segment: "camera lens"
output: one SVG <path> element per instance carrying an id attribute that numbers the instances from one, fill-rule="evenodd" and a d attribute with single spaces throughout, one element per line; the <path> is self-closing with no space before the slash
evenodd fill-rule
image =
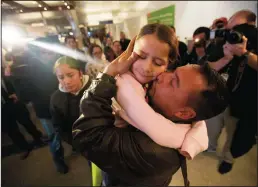
<path id="1" fill-rule="evenodd" d="M 242 42 L 242 34 L 238 32 L 234 31 L 230 31 L 227 35 L 226 38 L 227 42 L 231 44 L 243 43 Z"/>

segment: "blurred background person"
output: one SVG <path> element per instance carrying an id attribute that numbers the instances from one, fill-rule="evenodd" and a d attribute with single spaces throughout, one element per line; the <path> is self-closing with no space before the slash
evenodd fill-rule
<path id="1" fill-rule="evenodd" d="M 86 69 L 85 71 L 87 75 L 88 75 L 92 78 L 95 78 L 99 72 L 103 71 L 106 66 L 108 63 L 105 58 L 102 48 L 98 45 L 96 44 L 92 44 L 89 51 L 90 56 L 93 58 L 93 61 L 87 64 Z"/>
<path id="2" fill-rule="evenodd" d="M 228 23 L 225 28 L 239 33 L 241 41 L 236 44 L 231 44 L 225 39 L 225 45 L 223 45 L 223 56 L 218 60 L 214 62 L 209 62 L 210 66 L 219 71 L 226 66 L 228 66 L 227 71 L 228 78 L 226 78 L 228 87 L 231 93 L 231 98 L 229 106 L 226 110 L 224 116 L 224 123 L 227 135 L 226 141 L 223 148 L 222 157 L 218 170 L 222 175 L 230 171 L 231 171 L 235 158 L 239 157 L 247 153 L 255 143 L 255 137 L 257 134 L 257 72 L 258 68 L 257 61 L 257 28 L 255 25 L 256 19 L 256 15 L 252 12 L 248 10 L 242 10 L 235 13 L 228 21 Z M 212 130 L 212 125 L 207 124 L 209 137 L 219 137 L 220 129 Z M 216 141 L 212 139 L 214 143 Z"/>
<path id="3" fill-rule="evenodd" d="M 129 45 L 130 41 L 131 40 L 127 39 L 124 32 L 120 32 L 120 42 L 122 50 L 123 51 L 125 51 L 126 50 L 128 45 Z"/>
<path id="4" fill-rule="evenodd" d="M 78 48 L 78 45 L 75 37 L 71 35 L 69 35 L 65 37 L 65 43 L 66 47 L 67 47 L 76 51 L 80 53 L 84 54 L 86 53 L 82 50 Z M 80 66 L 83 73 L 85 72 L 85 67 L 87 63 L 83 61 L 79 60 L 77 60 L 77 64 L 78 62 Z M 87 42 L 89 41 L 84 41 Z M 88 42 L 87 45 L 89 44 Z"/>
<path id="5" fill-rule="evenodd" d="M 122 49 L 120 42 L 116 40 L 116 41 L 113 42 L 113 51 L 114 51 L 116 56 L 120 56 L 122 53 L 123 52 Z"/>
<path id="6" fill-rule="evenodd" d="M 206 47 L 207 47 L 210 36 L 210 29 L 206 27 L 200 27 L 196 29 L 193 34 L 193 40 L 188 43 L 186 55 L 185 53 L 183 61 L 184 65 L 189 63 L 192 64 L 197 64 L 201 65 L 205 62 L 206 58 Z"/>
<path id="7" fill-rule="evenodd" d="M 183 63 L 181 62 L 187 51 L 187 45 L 183 42 L 182 41 L 178 41 L 178 50 L 179 54 L 178 59 L 180 61 L 180 65 Z M 171 30 L 176 34 L 176 30 L 174 26 L 172 26 L 174 25 L 170 26 Z"/>
<path id="8" fill-rule="evenodd" d="M 107 37 L 106 40 L 106 45 L 104 45 L 112 48 L 113 44 L 113 41 L 111 37 Z"/>
<path id="9" fill-rule="evenodd" d="M 112 48 L 108 46 L 107 45 L 104 49 L 104 51 L 105 57 L 108 62 L 112 62 L 116 57 L 116 56 Z"/>
<path id="10" fill-rule="evenodd" d="M 86 49 L 85 51 L 87 51 L 89 49 L 90 45 L 91 45 L 90 40 L 85 30 L 85 28 L 80 28 L 80 32 L 81 30 L 83 44 Z"/>
<path id="11" fill-rule="evenodd" d="M 93 32 L 92 35 L 92 37 L 90 37 L 90 43 L 92 44 L 96 44 L 100 46 L 102 46 L 102 44 L 99 38 L 97 33 L 95 32 Z"/>
<path id="12" fill-rule="evenodd" d="M 51 140 L 53 129 L 53 125 L 51 121 L 51 115 L 49 110 L 50 106 L 50 99 L 51 95 L 58 87 L 58 83 L 54 74 L 53 73 L 53 66 L 57 58 L 60 56 L 51 51 L 35 46 L 31 44 L 28 44 L 27 50 L 22 53 L 18 56 L 15 55 L 13 64 L 11 67 L 11 74 L 10 78 L 13 84 L 19 98 L 26 103 L 31 102 L 34 109 L 37 117 L 41 123 L 45 132 Z M 39 38 L 35 41 L 46 43 L 51 46 L 51 44 L 56 44 L 59 40 L 54 40 L 50 37 L 51 38 L 45 37 L 47 38 Z M 57 171 L 63 173 L 64 168 L 57 163 L 55 163 Z"/>
<path id="13" fill-rule="evenodd" d="M 10 137 L 14 144 L 16 146 L 23 151 L 23 152 L 20 157 L 22 160 L 27 158 L 32 150 L 33 148 L 33 144 L 29 144 L 26 140 L 26 139 L 20 131 L 17 121 L 22 125 L 24 126 L 28 133 L 32 136 L 34 141 L 33 143 L 36 145 L 40 146 L 44 144 L 43 140 L 42 139 L 43 135 L 40 130 L 37 129 L 35 125 L 32 121 L 28 110 L 25 104 L 20 101 L 15 93 L 14 87 L 12 85 L 8 78 L 3 75 L 2 74 L 1 84 L 1 98 L 2 120 L 2 130 L 3 132 L 7 132 L 8 136 Z M 3 67 L 2 69 L 2 73 L 3 73 Z"/>

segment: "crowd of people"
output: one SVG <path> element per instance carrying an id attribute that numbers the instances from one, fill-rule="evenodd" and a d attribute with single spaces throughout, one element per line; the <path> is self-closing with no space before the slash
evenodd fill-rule
<path id="1" fill-rule="evenodd" d="M 37 146 L 48 142 L 53 161 L 58 172 L 65 174 L 70 170 L 64 160 L 64 152 L 62 140 L 69 144 L 75 154 L 81 154 L 89 160 L 89 165 L 92 169 L 92 175 L 99 177 L 93 180 L 93 186 L 126 186 L 147 185 L 168 186 L 173 176 L 181 166 L 185 186 L 189 186 L 186 163 L 186 159 L 192 160 L 195 156 L 204 151 L 216 152 L 218 138 L 224 125 L 227 133 L 227 137 L 223 150 L 222 160 L 219 165 L 218 173 L 225 174 L 232 169 L 234 159 L 247 153 L 256 142 L 257 122 L 257 38 L 256 15 L 247 9 L 237 12 L 228 19 L 223 17 L 215 20 L 210 27 L 199 27 L 194 31 L 192 40 L 187 45 L 176 38 L 176 27 L 156 23 L 143 26 L 138 35 L 131 39 L 127 39 L 124 32 L 120 32 L 120 41 L 112 39 L 110 35 L 105 36 L 101 41 L 96 38 L 90 39 L 84 36 L 83 41 L 86 51 L 78 48 L 75 36 L 68 36 L 64 39 L 66 47 L 81 54 L 89 53 L 91 60 L 76 59 L 68 55 L 61 55 L 53 51 L 28 44 L 26 48 L 13 49 L 13 53 L 4 55 L 2 67 L 2 103 L 3 129 L 9 136 L 15 145 L 25 152 L 20 157 L 25 160 L 33 149 L 20 132 L 16 121 L 22 124 L 32 136 Z M 31 102 L 46 134 L 46 139 L 31 120 L 26 105 Z M 223 35 L 213 34 L 217 30 L 228 34 Z M 234 42 L 238 37 L 230 38 L 233 33 L 239 37 L 239 41 Z M 39 41 L 52 43 L 41 38 Z"/>

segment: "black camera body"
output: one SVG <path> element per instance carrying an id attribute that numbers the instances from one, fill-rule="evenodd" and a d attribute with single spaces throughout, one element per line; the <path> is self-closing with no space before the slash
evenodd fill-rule
<path id="1" fill-rule="evenodd" d="M 194 47 L 199 48 L 203 48 L 201 47 L 206 48 L 206 40 L 204 39 L 200 39 L 198 38 L 194 40 Z"/>
<path id="2" fill-rule="evenodd" d="M 210 39 L 222 38 L 223 39 L 229 43 L 232 44 L 236 44 L 241 43 L 244 41 L 242 40 L 243 34 L 241 33 L 233 30 L 223 29 L 215 29 L 217 30 L 212 30 L 210 33 Z"/>

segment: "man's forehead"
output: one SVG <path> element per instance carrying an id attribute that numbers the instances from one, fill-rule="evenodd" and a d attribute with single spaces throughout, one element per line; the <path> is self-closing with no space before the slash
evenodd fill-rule
<path id="1" fill-rule="evenodd" d="M 232 29 L 234 26 L 246 23 L 247 21 L 243 14 L 239 14 L 241 13 L 234 15 L 229 19 L 227 27 L 228 29 Z"/>
<path id="2" fill-rule="evenodd" d="M 199 70 L 200 66 L 201 65 L 193 64 L 188 64 L 184 66 L 182 66 L 176 69 L 183 69 L 181 70 L 186 69 L 193 70 L 194 71 Z"/>

